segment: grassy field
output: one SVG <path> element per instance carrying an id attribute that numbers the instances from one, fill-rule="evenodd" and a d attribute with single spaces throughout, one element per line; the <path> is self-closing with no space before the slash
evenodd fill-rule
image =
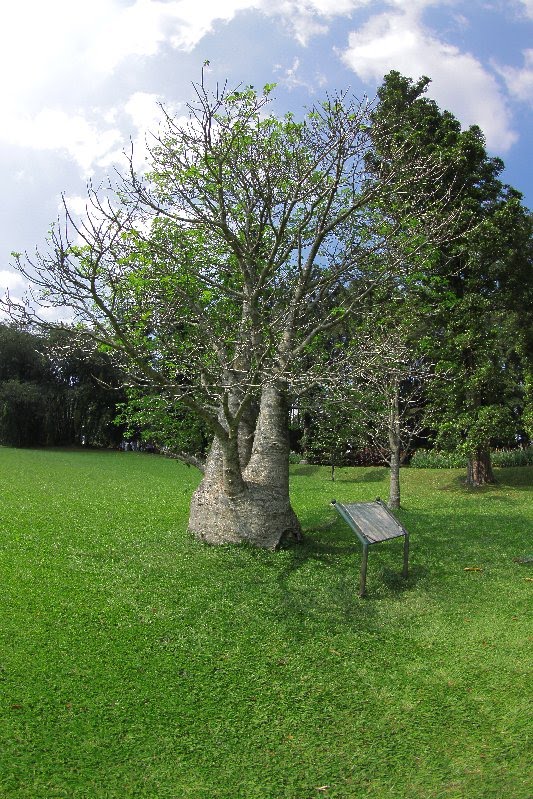
<path id="1" fill-rule="evenodd" d="M 381 469 L 341 469 L 333 485 L 325 468 L 298 466 L 292 472 L 292 499 L 307 532 L 304 546 L 273 553 L 242 547 L 213 548 L 195 543 L 186 533 L 188 502 L 199 476 L 194 470 L 157 456 L 106 452 L 22 451 L 0 448 L 1 624 L 0 692 L 1 696 L 0 795 L 3 799 L 314 799 L 530 799 L 527 676 L 531 637 L 526 610 L 533 585 L 530 565 L 517 561 L 531 554 L 533 521 L 533 467 L 498 470 L 498 486 L 470 493 L 460 486 L 460 471 L 405 470 L 402 521 L 412 534 L 411 577 L 405 585 L 400 578 L 403 545 L 399 539 L 370 550 L 367 599 L 357 599 L 360 548 L 349 530 L 329 507 L 329 500 L 371 500 L 386 493 L 386 472 Z"/>

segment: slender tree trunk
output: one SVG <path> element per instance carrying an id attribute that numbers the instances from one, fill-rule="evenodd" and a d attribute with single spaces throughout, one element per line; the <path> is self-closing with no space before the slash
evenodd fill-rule
<path id="1" fill-rule="evenodd" d="M 399 450 L 391 453 L 390 468 L 390 477 L 389 492 L 388 507 L 392 509 L 396 509 L 400 508 L 401 493 L 400 486 L 400 455 Z"/>
<path id="2" fill-rule="evenodd" d="M 392 509 L 396 509 L 400 508 L 400 470 L 401 462 L 400 451 L 401 445 L 400 424 L 399 401 L 399 390 L 397 390 L 391 401 L 389 431 L 390 461 L 390 477 L 388 507 Z"/>
<path id="3" fill-rule="evenodd" d="M 276 386 L 265 386 L 262 390 L 261 400 L 250 457 L 245 469 L 239 457 L 239 445 L 229 449 L 227 444 L 215 439 L 207 464 L 204 478 L 193 496 L 189 524 L 190 531 L 201 540 L 215 544 L 246 542 L 265 548 L 274 549 L 286 535 L 301 540 L 301 528 L 290 503 L 289 492 L 289 443 L 286 405 L 282 389 Z M 241 451 L 249 449 L 241 444 Z"/>
<path id="4" fill-rule="evenodd" d="M 467 466 L 467 476 L 466 483 L 468 486 L 475 487 L 487 484 L 492 484 L 496 482 L 492 467 L 490 450 L 486 450 L 479 447 L 473 457 L 469 458 Z"/>

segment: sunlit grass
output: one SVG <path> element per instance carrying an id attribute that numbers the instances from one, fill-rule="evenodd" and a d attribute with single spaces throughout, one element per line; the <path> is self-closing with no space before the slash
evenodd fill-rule
<path id="1" fill-rule="evenodd" d="M 196 543 L 186 533 L 189 498 L 200 476 L 192 469 L 158 457 L 128 453 L 0 450 L 0 533 L 2 541 L 0 797 L 23 799 L 306 799 L 322 796 L 344 799 L 522 799 L 530 796 L 527 738 L 528 602 L 532 586 L 530 564 L 519 562 L 532 553 L 533 467 L 500 470 L 498 486 L 475 492 L 462 488 L 460 471 L 404 470 L 402 520 L 412 535 L 411 577 L 401 581 L 401 540 L 370 549 L 367 600 L 357 599 L 359 548 L 351 532 L 328 506 L 331 499 L 358 501 L 388 495 L 384 469 L 340 469 L 333 484 L 326 468 L 293 466 L 292 499 L 307 531 L 305 545 L 273 553 L 242 547 L 213 548 Z"/>

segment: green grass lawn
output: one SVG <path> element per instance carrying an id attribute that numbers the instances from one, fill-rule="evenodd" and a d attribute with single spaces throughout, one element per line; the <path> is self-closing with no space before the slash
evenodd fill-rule
<path id="1" fill-rule="evenodd" d="M 171 460 L 133 453 L 0 450 L 1 622 L 0 690 L 1 694 L 0 797 L 23 799 L 311 799 L 322 796 L 340 799 L 530 799 L 527 681 L 531 635 L 526 614 L 532 586 L 530 565 L 515 561 L 531 554 L 533 521 L 533 467 L 498 470 L 498 486 L 474 492 L 462 488 L 459 471 L 404 470 L 402 521 L 411 533 L 411 578 L 401 581 L 402 540 L 392 541 L 370 550 L 367 599 L 357 599 L 360 548 L 351 532 L 329 507 L 330 498 L 358 501 L 387 495 L 385 469 L 340 469 L 334 485 L 326 468 L 297 466 L 292 471 L 292 499 L 307 532 L 305 545 L 274 553 L 242 547 L 212 548 L 193 541 L 186 532 L 189 499 L 199 473 Z"/>

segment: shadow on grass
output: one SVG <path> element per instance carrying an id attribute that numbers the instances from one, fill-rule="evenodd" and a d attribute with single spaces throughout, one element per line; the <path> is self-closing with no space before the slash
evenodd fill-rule
<path id="1" fill-rule="evenodd" d="M 318 465 L 304 464 L 299 464 L 291 466 L 291 475 L 296 476 L 311 476 L 316 474 L 320 472 L 324 468 Z"/>
<path id="2" fill-rule="evenodd" d="M 366 597 L 362 601 L 358 596 L 362 548 L 340 524 L 312 528 L 307 532 L 304 544 L 290 547 L 276 577 L 280 592 L 280 605 L 283 609 L 283 620 L 288 634 L 301 640 L 327 628 L 333 636 L 336 631 L 348 627 L 354 631 L 371 631 L 383 624 L 383 614 L 388 613 L 395 604 L 404 602 L 413 593 L 423 596 L 450 590 L 469 596 L 478 590 L 470 572 L 473 566 L 478 566 L 485 577 L 521 567 L 512 561 L 528 552 L 531 521 L 524 513 L 512 508 L 513 499 L 503 496 L 500 511 L 491 500 L 490 487 L 479 503 L 466 501 L 447 511 L 402 510 L 400 518 L 410 533 L 409 578 L 402 579 L 403 553 L 403 539 L 396 539 L 370 547 Z"/>
<path id="3" fill-rule="evenodd" d="M 392 595 L 400 595 L 412 590 L 416 587 L 419 582 L 424 580 L 429 576 L 429 571 L 428 567 L 420 564 L 410 564 L 408 579 L 403 579 L 401 572 L 402 565 L 400 562 L 399 569 L 395 570 L 387 566 L 383 567 L 377 578 L 390 590 Z"/>
<path id="4" fill-rule="evenodd" d="M 370 548 L 367 590 L 364 598 L 359 597 L 360 574 L 362 558 L 362 548 L 359 542 L 332 529 L 327 540 L 307 534 L 305 543 L 291 547 L 286 552 L 288 557 L 276 577 L 280 593 L 280 607 L 286 634 L 294 639 L 303 641 L 315 635 L 323 636 L 326 629 L 331 636 L 348 628 L 355 632 L 375 633 L 382 627 L 383 605 L 400 601 L 428 575 L 428 567 L 421 565 L 412 566 L 407 580 L 402 578 L 403 558 L 403 538 Z M 329 572 L 324 576 L 323 567 Z"/>
<path id="5" fill-rule="evenodd" d="M 436 490 L 443 492 L 450 491 L 457 491 L 469 494 L 489 495 L 506 487 L 531 489 L 533 485 L 533 467 L 513 467 L 511 468 L 496 468 L 494 469 L 496 483 L 476 487 L 466 486 L 466 474 L 462 473 L 457 475 L 446 485 L 440 487 Z M 497 498 L 502 498 L 501 495 Z"/>
<path id="6" fill-rule="evenodd" d="M 355 479 L 350 480 L 350 482 L 369 483 L 373 483 L 382 482 L 387 475 L 389 470 L 384 467 L 374 467 L 365 469 L 364 473 L 360 475 Z"/>
<path id="7" fill-rule="evenodd" d="M 351 467 L 336 466 L 334 479 L 332 481 L 330 467 L 318 465 L 302 464 L 291 466 L 291 477 L 306 477 L 320 474 L 324 476 L 324 481 L 334 486 L 339 483 L 375 483 L 382 482 L 388 474 L 388 468 L 384 467 L 370 467 L 354 469 Z"/>
<path id="8" fill-rule="evenodd" d="M 533 485 L 533 467 L 515 467 L 511 468 L 495 468 L 495 475 L 498 486 L 506 486 L 531 489 Z"/>

